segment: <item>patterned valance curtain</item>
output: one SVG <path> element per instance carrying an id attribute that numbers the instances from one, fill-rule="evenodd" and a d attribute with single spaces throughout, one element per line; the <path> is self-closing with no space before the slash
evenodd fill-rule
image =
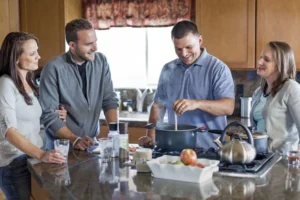
<path id="1" fill-rule="evenodd" d="M 195 14 L 195 0 L 82 0 L 83 11 L 84 17 L 94 24 L 95 29 L 108 29 L 111 27 L 152 27 L 169 26 L 174 24 L 177 22 L 185 19 L 190 20 L 194 20 Z"/>

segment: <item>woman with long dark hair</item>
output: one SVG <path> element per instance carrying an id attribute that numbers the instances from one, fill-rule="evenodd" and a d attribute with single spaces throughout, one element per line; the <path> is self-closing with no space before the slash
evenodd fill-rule
<path id="1" fill-rule="evenodd" d="M 56 163 L 60 164 L 65 162 L 65 158 L 54 150 L 46 152 L 41 149 L 43 143 L 39 134 L 40 130 L 40 118 L 42 111 L 38 99 L 38 90 L 32 79 L 34 70 L 38 69 L 38 61 L 40 57 L 38 53 L 38 41 L 36 37 L 30 34 L 22 32 L 11 32 L 5 38 L 2 44 L 0 52 L 0 178 L 0 187 L 7 199 L 20 199 L 29 200 L 31 191 L 30 174 L 27 168 L 27 157 L 29 156 L 40 160 L 47 163 Z M 59 113 L 63 114 L 64 110 Z"/>

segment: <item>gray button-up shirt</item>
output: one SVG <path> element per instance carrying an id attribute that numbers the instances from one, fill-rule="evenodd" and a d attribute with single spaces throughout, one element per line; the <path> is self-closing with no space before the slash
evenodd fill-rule
<path id="1" fill-rule="evenodd" d="M 42 120 L 47 130 L 47 149 L 51 148 L 53 140 L 56 139 L 55 132 L 66 125 L 73 133 L 79 136 L 88 136 L 92 138 L 99 134 L 99 118 L 102 108 L 105 113 L 108 109 L 118 108 L 118 100 L 114 91 L 109 68 L 106 58 L 102 53 L 95 53 L 95 57 L 94 61 L 87 61 L 86 66 L 86 77 L 87 83 L 86 87 L 87 95 L 86 99 L 82 90 L 82 80 L 76 64 L 72 59 L 70 52 L 68 52 L 57 57 L 46 65 L 43 69 L 41 74 L 40 91 L 40 101 L 42 109 L 43 109 Z M 60 120 L 55 112 L 58 108 L 59 105 L 64 106 L 68 113 L 67 114 L 66 124 L 61 120 Z"/>

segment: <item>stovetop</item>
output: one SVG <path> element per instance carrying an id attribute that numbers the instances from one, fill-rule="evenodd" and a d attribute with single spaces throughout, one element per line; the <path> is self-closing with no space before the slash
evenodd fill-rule
<path id="1" fill-rule="evenodd" d="M 259 153 L 261 154 L 257 154 L 255 160 L 248 164 L 232 164 L 225 162 L 220 162 L 219 166 L 219 170 L 224 171 L 243 172 L 249 172 L 254 173 L 260 170 L 274 155 L 274 153 Z"/>
<path id="2" fill-rule="evenodd" d="M 273 165 L 281 159 L 281 157 L 279 154 L 271 153 L 261 153 L 257 154 L 255 159 L 249 164 L 231 164 L 222 160 L 219 165 L 219 171 L 215 173 L 218 175 L 226 176 L 243 177 L 261 177 L 265 175 L 270 170 Z M 213 148 L 206 149 L 199 148 L 195 149 L 194 149 L 197 154 L 198 159 L 199 158 L 203 158 L 215 160 L 220 160 L 220 158 L 217 152 L 218 151 Z M 180 155 L 180 151 L 166 151 L 162 149 L 154 149 L 153 152 L 152 157 L 155 158 L 165 155 L 169 155 L 178 156 Z"/>

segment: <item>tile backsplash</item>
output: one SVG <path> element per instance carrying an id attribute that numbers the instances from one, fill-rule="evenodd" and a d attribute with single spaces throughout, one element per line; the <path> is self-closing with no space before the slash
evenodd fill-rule
<path id="1" fill-rule="evenodd" d="M 260 85 L 261 80 L 260 76 L 257 75 L 256 70 L 250 71 L 244 71 L 232 70 L 232 74 L 235 86 L 235 92 L 236 96 L 235 103 L 235 109 L 233 115 L 236 116 L 240 116 L 240 101 L 239 97 L 243 96 L 246 97 L 251 97 L 256 88 Z M 136 110 L 136 97 L 137 91 L 134 89 L 115 89 L 120 92 L 122 105 L 121 109 L 123 110 L 127 110 L 128 108 L 123 105 L 123 102 L 127 102 L 129 100 L 132 107 L 135 112 Z M 155 90 L 151 93 L 149 91 L 145 99 L 143 107 L 143 111 L 146 112 L 152 102 L 153 96 L 155 92 Z M 296 79 L 300 84 L 300 72 L 298 72 L 296 78 Z M 145 89 L 141 89 L 142 93 Z"/>

